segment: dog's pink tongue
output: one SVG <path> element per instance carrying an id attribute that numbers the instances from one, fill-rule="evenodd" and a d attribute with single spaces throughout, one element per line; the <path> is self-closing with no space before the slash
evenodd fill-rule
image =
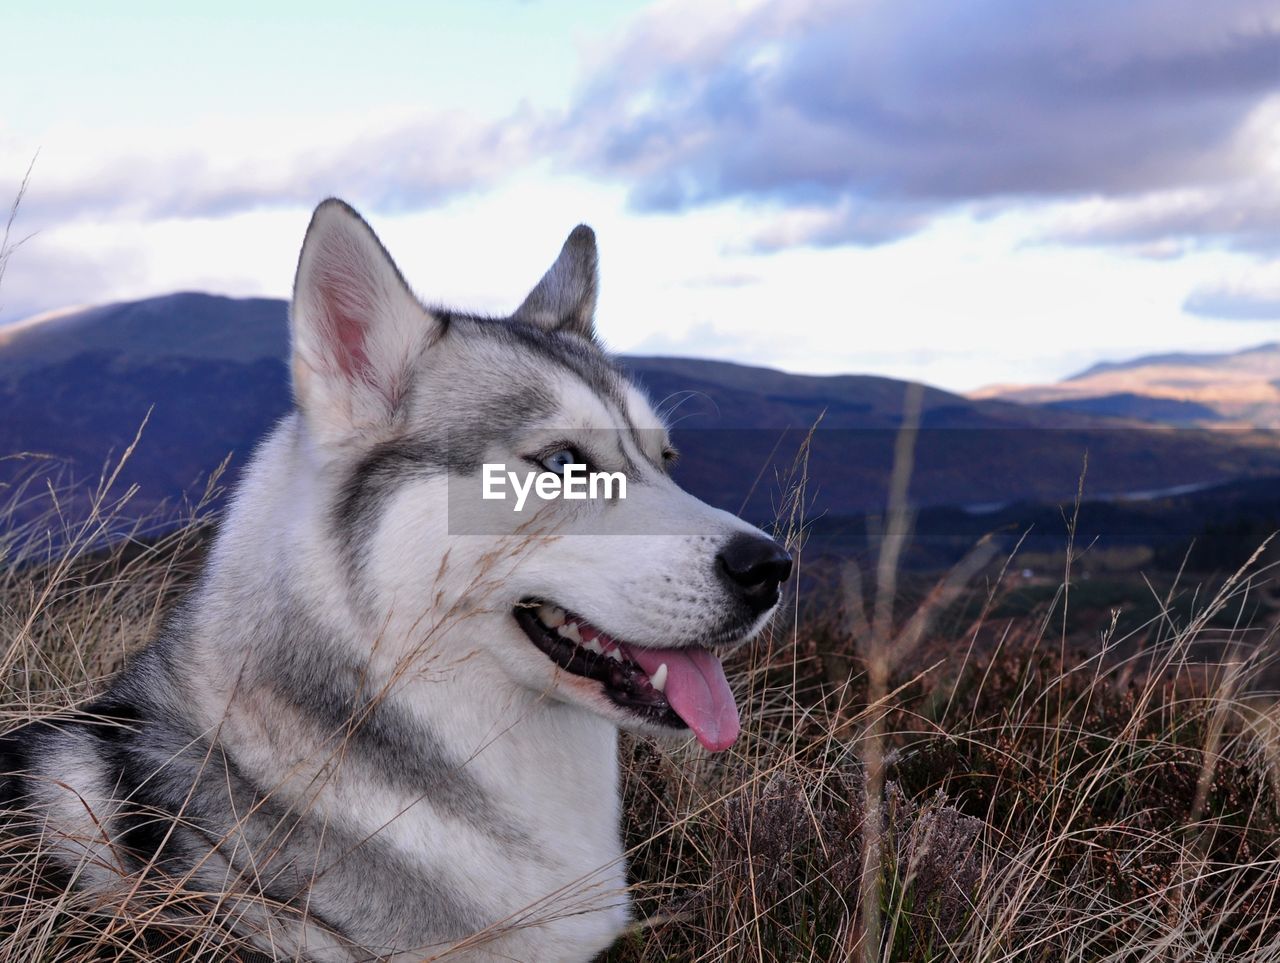
<path id="1" fill-rule="evenodd" d="M 740 731 L 739 713 L 720 660 L 707 649 L 700 647 L 659 650 L 627 645 L 626 652 L 651 677 L 665 662 L 667 671 L 664 693 L 673 710 L 687 723 L 701 744 L 710 751 L 721 751 L 733 744 Z"/>

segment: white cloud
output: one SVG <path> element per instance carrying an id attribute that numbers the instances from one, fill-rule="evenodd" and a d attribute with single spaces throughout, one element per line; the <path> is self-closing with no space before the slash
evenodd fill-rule
<path id="1" fill-rule="evenodd" d="M 1183 308 L 1189 313 L 1208 318 L 1239 321 L 1267 321 L 1280 323 L 1280 260 L 1260 265 L 1252 265 L 1234 272 L 1219 280 L 1200 284 L 1188 296 Z"/>
<path id="2" fill-rule="evenodd" d="M 736 199 L 771 205 L 783 213 L 765 244 L 879 244 L 918 231 L 931 219 L 979 203 L 1014 210 L 1043 201 L 1097 196 L 1113 201 L 1196 192 L 1213 211 L 1237 204 L 1274 157 L 1275 114 L 1260 109 L 1280 85 L 1280 14 L 1264 0 L 1136 0 L 1047 5 L 1015 0 L 873 0 L 858 3 L 773 1 L 714 5 L 712 14 L 690 17 L 688 4 L 660 5 L 596 66 L 564 128 L 579 164 L 628 185 L 633 203 L 642 210 L 679 210 Z M 1231 218 L 1206 212 L 1168 227 L 1234 239 Z M 1268 208 L 1242 227 L 1241 243 L 1280 224 Z M 1159 227 L 1134 222 L 1132 234 Z"/>
<path id="3" fill-rule="evenodd" d="M 487 187 L 528 162 L 540 137 L 538 120 L 526 110 L 505 118 L 480 120 L 462 113 L 396 113 L 355 117 L 336 115 L 319 125 L 312 119 L 276 123 L 257 118 L 202 121 L 199 125 L 157 133 L 117 131 L 106 149 L 91 149 L 82 130 L 53 130 L 41 145 L 23 205 L 23 222 L 40 227 L 74 222 L 219 217 L 262 209 L 308 207 L 329 194 L 340 193 L 370 211 L 397 212 L 434 208 L 451 198 Z M 23 171 L 34 150 L 32 143 L 13 140 L 0 144 L 0 171 Z"/>

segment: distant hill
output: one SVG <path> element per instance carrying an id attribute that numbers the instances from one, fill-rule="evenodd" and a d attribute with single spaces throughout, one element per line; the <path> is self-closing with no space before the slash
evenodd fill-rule
<path id="1" fill-rule="evenodd" d="M 1234 352 L 1217 352 L 1195 353 L 1178 352 L 1153 354 L 1117 361 L 1101 361 L 1066 379 L 1068 381 L 1086 379 L 1096 375 L 1120 371 L 1128 371 L 1146 368 L 1171 366 L 1182 367 L 1213 368 L 1233 367 L 1242 361 L 1261 361 L 1268 369 L 1280 355 L 1280 343 L 1272 342 Z"/>
<path id="2" fill-rule="evenodd" d="M 942 506 L 922 509 L 915 518 L 904 560 L 906 567 L 934 571 L 955 565 L 982 537 L 996 536 L 998 545 L 1008 551 L 1018 545 L 1022 565 L 1053 558 L 1052 578 L 1059 578 L 1070 525 L 1075 546 L 1089 546 L 1080 556 L 1083 569 L 1162 571 L 1166 573 L 1234 573 L 1267 542 L 1267 548 L 1254 571 L 1264 571 L 1280 562 L 1280 477 L 1265 477 L 1123 499 L 1088 499 L 1064 512 L 1061 506 L 1019 502 L 979 509 Z M 864 516 L 831 516 L 818 519 L 809 530 L 810 561 L 829 555 L 872 554 L 875 525 Z M 1132 586 L 1125 602 L 1133 602 Z"/>
<path id="3" fill-rule="evenodd" d="M 149 412 L 146 429 L 119 482 L 139 486 L 133 509 L 143 514 L 199 488 L 215 466 L 230 454 L 232 476 L 270 426 L 288 409 L 286 302 L 189 293 L 68 312 L 0 330 L 0 453 L 48 453 L 65 478 L 96 479 L 106 459 L 125 450 Z M 796 478 L 797 455 L 811 426 L 820 422 L 807 457 L 806 514 L 844 516 L 880 509 L 884 500 L 908 383 L 883 377 L 798 375 L 723 362 L 681 358 L 633 357 L 622 360 L 671 418 L 683 457 L 676 475 L 689 489 L 720 506 L 768 522 L 779 512 Z M 986 506 L 1015 502 L 1052 503 L 1073 498 L 1086 451 L 1089 491 L 1104 498 L 1280 474 L 1280 450 L 1266 438 L 1240 432 L 1170 431 L 1075 411 L 960 396 L 924 386 L 922 420 L 910 495 L 922 506 Z M 12 487 L 30 467 L 29 459 L 0 460 L 0 483 Z M 69 501 L 64 511 L 83 510 Z"/>
<path id="4" fill-rule="evenodd" d="M 1123 361 L 1099 363 L 1065 380 L 1049 385 L 993 385 L 972 394 L 974 400 L 1003 400 L 1033 405 L 1047 405 L 1114 417 L 1137 418 L 1161 423 L 1280 428 L 1280 343 L 1270 343 L 1239 351 L 1219 354 L 1199 353 L 1156 354 Z"/>
<path id="5" fill-rule="evenodd" d="M 1051 410 L 1076 412 L 1098 416 L 1180 426 L 1209 425 L 1223 420 L 1223 416 L 1212 407 L 1196 402 L 1174 398 L 1156 397 L 1128 392 L 1113 394 L 1082 397 L 1070 397 L 1042 403 L 1041 407 Z"/>
<path id="6" fill-rule="evenodd" d="M 37 367 L 68 360 L 79 354 L 100 351 L 126 357 L 136 366 L 175 357 L 244 363 L 284 357 L 288 343 L 286 323 L 287 303 L 278 299 L 256 298 L 236 299 L 191 292 L 185 292 L 154 298 L 51 313 L 0 328 L 0 380 Z"/>

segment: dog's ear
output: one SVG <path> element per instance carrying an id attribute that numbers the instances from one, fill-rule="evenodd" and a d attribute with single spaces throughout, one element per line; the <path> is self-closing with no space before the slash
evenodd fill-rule
<path id="1" fill-rule="evenodd" d="M 597 251 L 594 232 L 587 225 L 578 225 L 568 236 L 556 261 L 513 314 L 513 319 L 549 330 L 560 330 L 588 339 L 594 339 L 594 318 L 597 296 Z"/>
<path id="2" fill-rule="evenodd" d="M 331 198 L 316 207 L 299 258 L 291 307 L 292 374 L 295 403 L 322 438 L 337 441 L 366 436 L 392 425 L 398 417 L 410 383 L 413 364 L 440 325 L 412 294 L 397 268 L 367 223 L 347 204 Z"/>

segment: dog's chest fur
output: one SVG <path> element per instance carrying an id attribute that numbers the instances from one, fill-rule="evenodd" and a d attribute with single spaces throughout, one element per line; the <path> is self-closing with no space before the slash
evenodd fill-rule
<path id="1" fill-rule="evenodd" d="M 281 853 L 282 865 L 301 862 L 310 878 L 311 848 L 318 850 L 318 882 L 309 887 L 309 899 L 318 916 L 364 947 L 404 949 L 445 944 L 472 933 L 499 937 L 479 946 L 519 959 L 588 959 L 613 941 L 626 921 L 625 870 L 620 841 L 616 732 L 609 725 L 563 705 L 527 705 L 524 717 L 477 722 L 484 713 L 439 697 L 441 687 L 483 704 L 483 695 L 470 686 L 435 682 L 429 694 L 412 685 L 372 707 L 359 706 L 369 728 L 345 732 L 339 739 L 299 738 L 300 725 L 279 725 L 290 715 L 275 708 L 251 722 L 233 705 L 222 726 L 242 773 L 255 783 L 291 773 L 276 794 L 291 810 L 305 812 L 312 832 Z M 259 725 L 259 738 L 239 740 Z M 433 711 L 420 708 L 428 697 Z M 277 735 L 261 737 L 272 726 Z"/>

